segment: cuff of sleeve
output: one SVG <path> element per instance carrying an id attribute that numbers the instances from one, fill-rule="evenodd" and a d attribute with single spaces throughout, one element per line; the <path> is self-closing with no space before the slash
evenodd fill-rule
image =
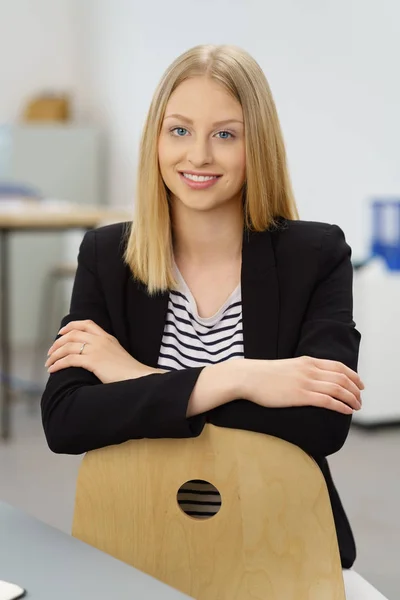
<path id="1" fill-rule="evenodd" d="M 199 436 L 203 429 L 207 419 L 206 414 L 202 414 L 187 418 L 187 408 L 191 394 L 199 376 L 204 367 L 198 367 L 169 372 L 162 375 L 150 375 L 149 377 L 159 377 L 159 390 L 162 397 L 158 406 L 165 406 L 165 410 L 160 411 L 158 422 L 155 428 L 158 437 L 182 438 Z"/>

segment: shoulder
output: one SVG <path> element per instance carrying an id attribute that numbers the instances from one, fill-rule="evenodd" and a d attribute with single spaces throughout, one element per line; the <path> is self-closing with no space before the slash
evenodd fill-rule
<path id="1" fill-rule="evenodd" d="M 80 251 L 90 251 L 96 256 L 97 260 L 101 259 L 103 261 L 104 259 L 113 260 L 122 258 L 125 248 L 130 229 L 130 222 L 122 222 L 104 226 L 89 231 L 85 234 Z"/>
<path id="2" fill-rule="evenodd" d="M 271 232 L 280 239 L 287 243 L 300 243 L 312 245 L 320 245 L 325 237 L 333 232 L 337 233 L 337 230 L 343 234 L 342 230 L 336 225 L 334 225 L 324 222 L 297 220 L 280 219 L 277 224 L 276 228 L 271 229 Z"/>
<path id="3" fill-rule="evenodd" d="M 351 249 L 346 240 L 343 230 L 337 225 L 322 222 L 306 221 L 294 221 L 281 219 L 276 227 L 270 231 L 276 266 L 281 273 L 290 273 L 290 277 L 296 278 L 296 274 L 302 278 L 308 277 L 312 280 L 323 279 L 337 269 L 342 269 L 347 273 L 352 272 L 351 257 Z"/>
<path id="4" fill-rule="evenodd" d="M 322 222 L 298 220 L 291 220 L 281 219 L 277 227 L 271 230 L 272 237 L 276 252 L 280 254 L 290 253 L 290 255 L 297 255 L 300 257 L 311 256 L 327 258 L 338 256 L 351 255 L 351 250 L 346 241 L 344 232 L 338 225 Z"/>

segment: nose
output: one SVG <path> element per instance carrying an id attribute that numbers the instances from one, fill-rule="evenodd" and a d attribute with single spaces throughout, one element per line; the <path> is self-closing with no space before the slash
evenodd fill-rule
<path id="1" fill-rule="evenodd" d="M 188 150 L 188 160 L 194 167 L 198 168 L 203 166 L 212 162 L 211 150 L 210 145 L 207 140 L 203 139 L 198 139 L 193 141 L 193 142 Z"/>

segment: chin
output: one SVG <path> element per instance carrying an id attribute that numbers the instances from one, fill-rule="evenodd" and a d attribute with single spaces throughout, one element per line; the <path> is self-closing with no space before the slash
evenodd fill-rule
<path id="1" fill-rule="evenodd" d="M 229 205 L 229 200 L 212 197 L 206 197 L 205 195 L 201 196 L 200 193 L 197 198 L 187 196 L 179 198 L 178 202 L 184 205 L 188 209 L 198 212 L 206 212 L 216 210 L 221 208 L 225 205 Z"/>

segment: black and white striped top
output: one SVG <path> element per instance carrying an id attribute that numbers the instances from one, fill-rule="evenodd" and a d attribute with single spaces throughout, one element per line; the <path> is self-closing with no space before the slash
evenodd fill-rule
<path id="1" fill-rule="evenodd" d="M 167 314 L 157 367 L 170 371 L 193 367 L 204 366 L 221 362 L 234 358 L 244 358 L 242 315 L 241 287 L 240 283 L 214 316 L 204 318 L 199 316 L 195 299 L 175 264 L 175 273 L 179 288 L 170 292 Z M 181 507 L 187 514 L 198 517 L 208 517 L 218 512 L 221 500 L 219 495 L 212 486 L 197 481 L 193 481 L 183 487 L 178 495 L 178 501 Z"/>
<path id="2" fill-rule="evenodd" d="M 175 267 L 178 284 L 178 289 L 172 290 L 170 294 L 167 314 L 157 367 L 167 370 L 176 370 L 193 367 L 204 366 L 244 356 L 243 340 L 241 289 L 240 283 L 219 310 L 213 316 L 205 318 L 199 316 L 195 300 L 177 267 Z"/>

